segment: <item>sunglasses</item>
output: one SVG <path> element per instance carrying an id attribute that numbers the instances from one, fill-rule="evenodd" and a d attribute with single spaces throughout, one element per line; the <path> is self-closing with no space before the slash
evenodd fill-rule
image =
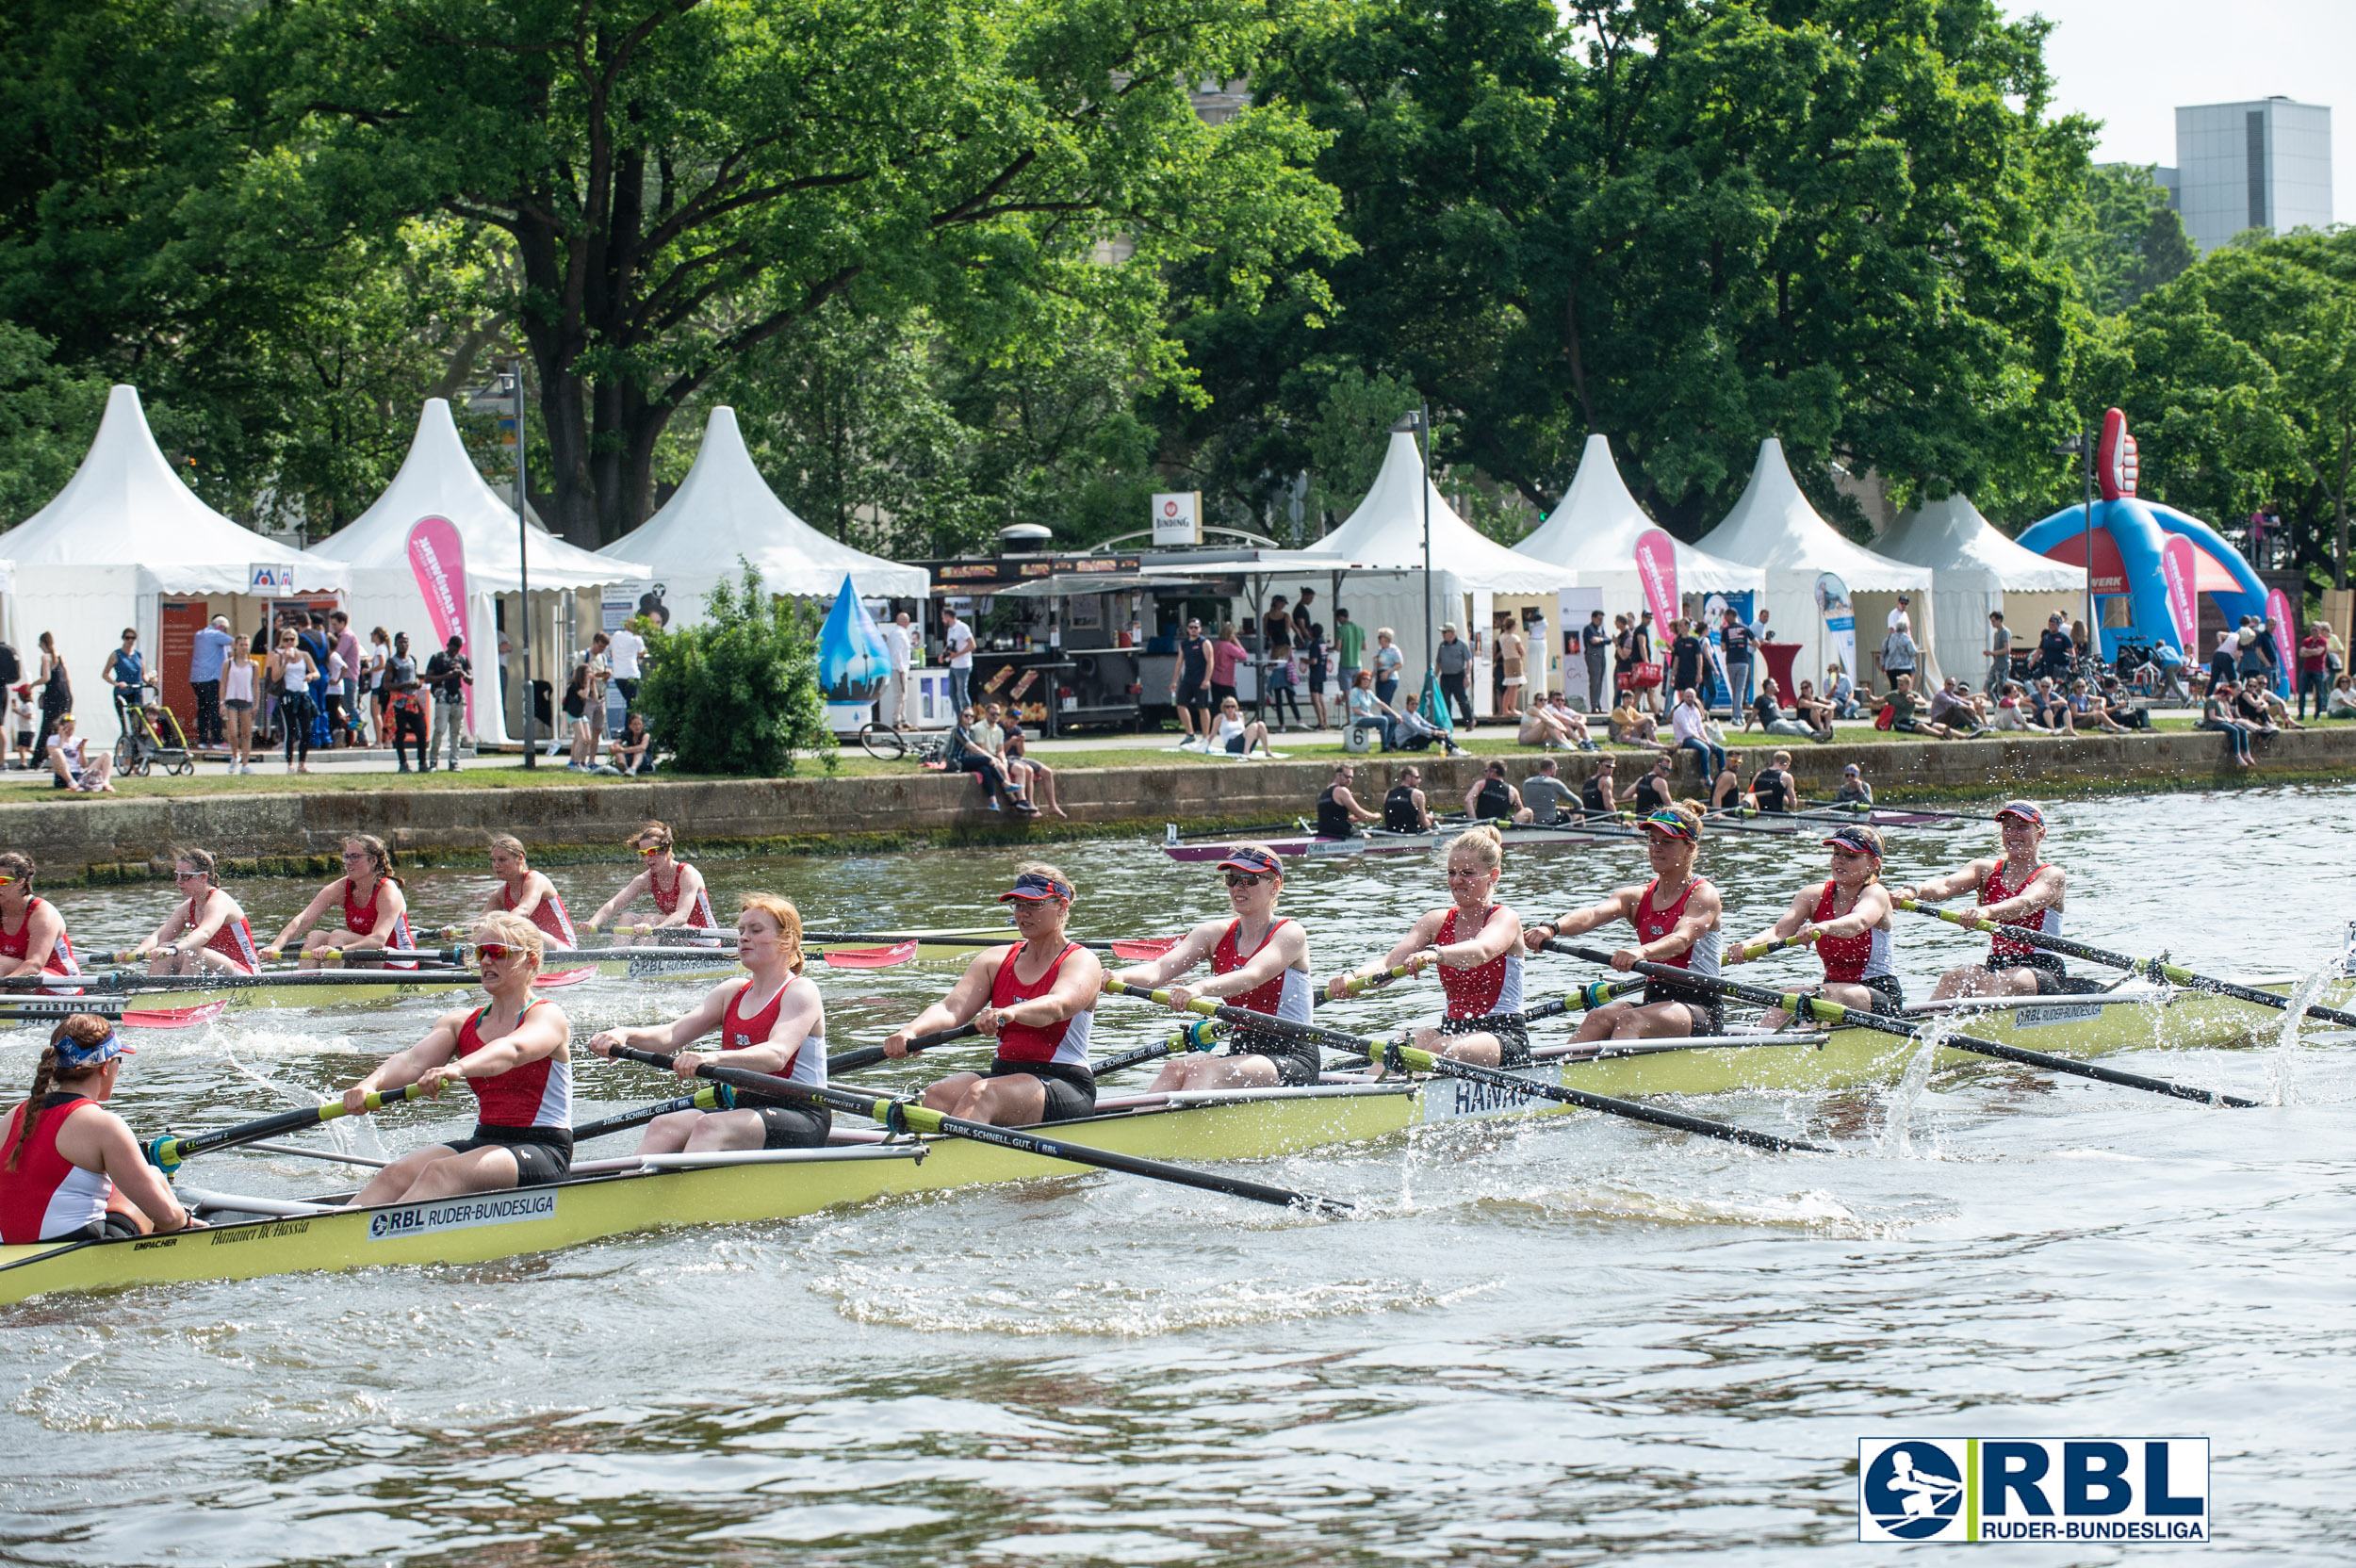
<path id="1" fill-rule="evenodd" d="M 637 845 L 638 851 L 642 856 L 650 858 L 665 851 L 672 847 L 666 842 L 660 842 L 649 845 L 646 844 Z"/>
<path id="2" fill-rule="evenodd" d="M 526 950 L 497 942 L 475 943 L 473 950 L 479 961 L 502 961 L 514 956 L 521 956 Z"/>
<path id="3" fill-rule="evenodd" d="M 192 880 L 202 880 L 205 878 L 207 874 L 195 870 L 176 869 L 174 873 L 174 880 L 178 881 Z"/>
<path id="4" fill-rule="evenodd" d="M 12 874 L 0 874 L 0 886 L 8 886 L 15 883 L 20 879 Z"/>
<path id="5" fill-rule="evenodd" d="M 1262 874 L 1229 872 L 1224 876 L 1225 886 L 1230 889 L 1257 887 L 1268 879 Z"/>

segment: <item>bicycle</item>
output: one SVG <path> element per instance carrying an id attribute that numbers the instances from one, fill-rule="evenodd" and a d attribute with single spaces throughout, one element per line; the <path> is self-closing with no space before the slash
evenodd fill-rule
<path id="1" fill-rule="evenodd" d="M 908 730 L 907 727 L 871 722 L 862 726 L 859 733 L 859 743 L 870 755 L 883 760 L 900 760 L 913 753 L 920 765 L 937 767 L 946 762 L 947 738 L 944 734 Z"/>

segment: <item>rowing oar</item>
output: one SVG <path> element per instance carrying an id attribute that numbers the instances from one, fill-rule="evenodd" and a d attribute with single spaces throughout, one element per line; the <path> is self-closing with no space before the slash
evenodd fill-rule
<path id="1" fill-rule="evenodd" d="M 806 1085 L 766 1074 L 699 1062 L 695 1075 L 789 1102 L 815 1102 L 871 1119 L 893 1132 L 952 1135 L 1051 1159 L 1130 1174 L 1285 1207 L 1347 1212 L 1351 1204 L 1253 1182 L 1091 1147 L 1072 1144 L 1027 1129 L 1007 1128 L 950 1116 L 906 1098 L 868 1096 L 830 1086 Z M 612 1055 L 670 1071 L 674 1057 L 616 1045 Z"/>
<path id="2" fill-rule="evenodd" d="M 1090 1063 L 1091 1075 L 1105 1076 L 1149 1061 L 1198 1052 L 1208 1052 L 1231 1032 L 1231 1025 L 1204 1020 L 1196 1020 L 1159 1038 L 1103 1061 Z"/>
<path id="3" fill-rule="evenodd" d="M 1314 1024 L 1305 1024 L 1196 997 L 1187 1004 L 1188 1009 L 1248 1029 L 1357 1051 L 1406 1070 L 1423 1071 L 1482 1083 L 1526 1096 L 1552 1100 L 1653 1124 L 1779 1152 L 1832 1152 L 1825 1149 L 1645 1103 L 1526 1079 L 1505 1070 L 1477 1066 L 1396 1043 L 1377 1040 Z M 1108 978 L 1104 988 L 1112 993 L 1146 998 L 1165 1007 L 1170 1004 L 1168 991 L 1150 991 Z M 1595 988 L 1585 988 L 1562 999 L 1562 1012 L 1585 1004 L 1581 999 Z M 1606 983 L 1604 988 L 1615 993 L 1633 987 Z M 1523 1017 L 1550 1016 L 1534 1007 Z"/>
<path id="4" fill-rule="evenodd" d="M 2285 1012 L 2290 1008 L 2288 997 L 2196 973 L 2158 958 L 2139 959 L 2048 934 L 2030 927 L 1990 921 L 1979 916 L 1937 908 L 1915 899 L 1893 900 L 1898 908 L 1933 917 L 1966 929 L 2007 937 L 2030 945 L 2126 971 L 2131 975 L 2231 997 Z M 2308 1017 L 2356 1027 L 2356 1014 L 2315 1004 L 2303 1009 Z"/>
<path id="5" fill-rule="evenodd" d="M 1793 814 L 1816 815 L 1820 814 L 1868 815 L 1878 810 L 1910 813 L 1916 815 L 1960 821 L 1991 822 L 1997 820 L 1993 815 L 1946 810 L 1924 807 L 1913 807 L 1889 803 L 1872 804 L 1861 802 L 1831 802 L 1816 807 L 1810 807 Z"/>
<path id="6" fill-rule="evenodd" d="M 1632 967 L 1636 972 L 1688 989 L 1702 990 L 1771 1007 L 1832 1027 L 1850 1026 L 1912 1038 L 1920 1026 L 1892 1016 L 1849 1007 L 1800 992 L 1782 993 L 1665 965 L 1638 961 Z M 2254 1107 L 2260 1102 L 2070 1058 L 1961 1035 L 1942 1037 L 1940 1044 L 1960 1051 L 2203 1103 L 2245 1108 Z M 1546 950 L 1610 966 L 1613 956 L 1597 949 L 1550 939 Z"/>
<path id="7" fill-rule="evenodd" d="M 826 1066 L 829 1075 L 866 1069 L 891 1059 L 879 1045 L 851 1050 L 829 1057 Z M 911 1037 L 906 1043 L 908 1054 L 912 1054 L 950 1042 L 977 1036 L 980 1032 L 972 1021 L 953 1028 Z"/>
<path id="8" fill-rule="evenodd" d="M 571 1129 L 571 1137 L 577 1142 L 642 1126 L 664 1115 L 687 1110 L 718 1111 L 735 1108 L 735 1091 L 724 1085 L 710 1085 L 687 1095 L 618 1113 Z"/>
<path id="9" fill-rule="evenodd" d="M 142 1152 L 148 1161 L 170 1177 L 189 1157 L 301 1130 L 348 1115 L 341 1099 L 214 1131 L 184 1137 L 168 1133 L 147 1143 Z M 419 1085 L 414 1084 L 396 1089 L 368 1092 L 363 1114 L 419 1097 L 425 1092 Z"/>

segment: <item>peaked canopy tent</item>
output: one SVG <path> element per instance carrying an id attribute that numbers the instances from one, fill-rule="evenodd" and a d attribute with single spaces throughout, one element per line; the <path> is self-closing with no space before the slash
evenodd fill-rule
<path id="1" fill-rule="evenodd" d="M 848 577 L 862 596 L 924 597 L 931 589 L 927 571 L 865 553 L 824 534 L 799 517 L 774 494 L 752 463 L 732 407 L 712 409 L 702 443 L 689 473 L 666 503 L 641 526 L 599 553 L 610 558 L 649 562 L 677 624 L 701 619 L 706 596 L 717 582 L 740 577 L 740 557 L 760 572 L 765 588 L 773 594 L 813 598 L 831 598 Z M 613 572 L 608 580 L 646 577 L 646 568 Z"/>
<path id="2" fill-rule="evenodd" d="M 2057 610 L 2070 619 L 2080 615 L 2086 588 L 2086 572 L 2022 547 L 1992 526 L 1968 498 L 1958 493 L 1903 514 L 1892 528 L 1876 541 L 1883 555 L 1933 570 L 1931 597 L 1939 663 L 1945 673 L 1960 675 L 1976 689 L 1988 679 L 1988 615 L 2001 611 L 2017 645 L 2033 648 L 2048 616 Z"/>
<path id="3" fill-rule="evenodd" d="M 249 592 L 255 564 L 291 569 L 291 591 L 331 593 L 346 585 L 347 568 L 327 552 L 309 554 L 255 533 L 202 502 L 174 472 L 153 438 L 135 387 L 116 384 L 110 391 L 100 425 L 83 463 L 54 500 L 6 534 L 15 571 L 13 621 L 28 680 L 37 669 L 37 638 L 48 630 L 65 661 L 86 733 L 104 740 L 108 730 L 90 721 L 109 709 L 103 669 L 126 626 L 138 629 L 148 672 L 163 676 L 165 694 L 193 739 L 196 714 L 187 679 L 192 634 L 213 613 L 230 614 L 241 633 L 258 625 L 259 604 L 243 611 L 236 601 Z"/>
<path id="4" fill-rule="evenodd" d="M 1849 591 L 1855 613 L 1859 686 L 1877 685 L 1875 659 L 1896 595 L 1910 596 L 1912 633 L 1923 655 L 1917 673 L 1929 681 L 1940 674 L 1934 655 L 1936 621 L 1929 599 L 1934 577 L 1929 568 L 1891 559 L 1852 543 L 1821 518 L 1799 489 L 1776 437 L 1763 439 L 1750 482 L 1726 518 L 1697 543 L 1701 550 L 1760 568 L 1766 577 L 1761 608 L 1776 638 L 1800 645 L 1793 678 L 1822 681 L 1831 652 L 1814 596 L 1819 574 L 1838 574 Z"/>
<path id="5" fill-rule="evenodd" d="M 407 555 L 410 530 L 426 516 L 450 521 L 463 545 L 466 593 L 467 650 L 480 682 L 499 666 L 499 646 L 502 610 L 509 627 L 518 624 L 521 585 L 528 579 L 532 601 L 531 645 L 535 677 L 562 682 L 562 656 L 586 645 L 599 605 L 593 596 L 584 619 L 577 604 L 568 618 L 564 596 L 647 574 L 642 564 L 584 551 L 531 524 L 528 558 L 521 560 L 516 513 L 482 478 L 459 435 L 447 400 L 425 401 L 411 449 L 390 485 L 366 512 L 318 547 L 317 554 L 344 562 L 350 580 L 349 610 L 364 648 L 373 627 L 408 632 L 420 667 L 435 649 L 432 620 Z M 524 681 L 502 681 L 505 701 L 476 701 L 473 730 L 478 741 L 504 743 L 522 727 Z"/>

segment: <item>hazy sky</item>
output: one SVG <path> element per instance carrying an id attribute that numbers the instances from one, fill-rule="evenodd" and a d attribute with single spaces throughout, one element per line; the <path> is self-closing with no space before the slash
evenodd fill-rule
<path id="1" fill-rule="evenodd" d="M 2006 0 L 2013 15 L 2041 14 L 2056 24 L 2047 49 L 2057 110 L 2082 112 L 2102 122 L 2102 159 L 2174 166 L 2174 107 L 2281 95 L 2332 108 L 2333 220 L 2356 223 L 2356 91 L 2346 90 L 2356 78 L 2356 0 L 2047 0 L 2022 5 Z"/>

